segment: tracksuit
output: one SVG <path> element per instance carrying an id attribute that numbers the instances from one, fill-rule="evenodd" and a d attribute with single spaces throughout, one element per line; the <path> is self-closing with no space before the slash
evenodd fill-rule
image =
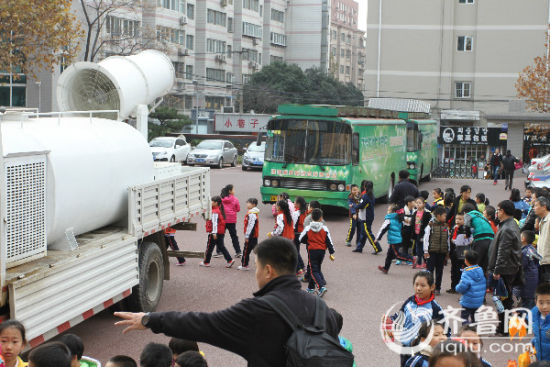
<path id="1" fill-rule="evenodd" d="M 446 257 L 449 253 L 450 245 L 450 238 L 447 223 L 437 221 L 435 218 L 426 229 L 423 242 L 424 248 L 424 253 L 429 255 L 427 262 L 428 270 L 435 275 L 436 290 L 440 292 L 442 281 L 443 270 Z"/>
<path id="2" fill-rule="evenodd" d="M 295 236 L 294 231 L 294 221 L 288 223 L 287 219 L 283 212 L 279 212 L 276 217 L 276 222 L 275 227 L 271 234 L 274 236 L 281 236 L 286 238 L 292 241 L 294 241 Z"/>
<path id="3" fill-rule="evenodd" d="M 382 252 L 382 250 L 379 244 L 374 240 L 374 236 L 372 232 L 372 224 L 374 220 L 374 214 L 375 198 L 363 191 L 360 202 L 355 207 L 358 216 L 357 225 L 359 228 L 359 240 L 357 246 L 357 250 L 362 251 L 365 244 L 367 239 L 371 245 L 376 253 Z"/>
<path id="4" fill-rule="evenodd" d="M 244 222 L 244 229 L 245 241 L 242 259 L 241 259 L 243 267 L 249 267 L 249 258 L 251 253 L 254 249 L 258 243 L 259 231 L 259 210 L 256 206 L 247 212 Z"/>
<path id="5" fill-rule="evenodd" d="M 206 264 L 210 263 L 213 251 L 215 247 L 222 253 L 226 261 L 229 262 L 233 260 L 224 245 L 225 219 L 222 214 L 219 207 L 213 207 L 211 219 L 207 221 L 206 226 L 208 236 L 207 249 L 205 254 L 204 263 Z M 218 236 L 214 239 L 214 235 Z"/>
<path id="6" fill-rule="evenodd" d="M 402 241 L 402 224 L 399 217 L 398 213 L 390 213 L 385 216 L 385 219 L 376 237 L 375 243 L 379 244 L 378 243 L 383 236 L 387 231 L 388 235 L 388 243 L 389 245 L 385 262 L 384 269 L 389 270 L 393 259 L 397 258 L 401 260 L 408 261 L 408 259 L 402 255 L 399 251 Z"/>
<path id="7" fill-rule="evenodd" d="M 426 227 L 428 226 L 431 219 L 432 215 L 430 211 L 425 209 L 421 212 L 416 210 L 413 215 L 411 226 L 413 231 L 414 241 L 414 253 L 417 258 L 416 264 L 421 265 L 423 261 L 424 255 L 423 243 L 423 239 L 425 232 Z"/>
<path id="8" fill-rule="evenodd" d="M 169 248 L 170 248 L 175 251 L 179 251 L 179 248 L 177 243 L 175 239 L 175 236 L 176 230 L 170 227 L 167 227 L 164 231 L 165 242 L 167 250 Z M 181 266 L 186 261 L 184 257 L 177 257 L 178 262 Z"/>
<path id="9" fill-rule="evenodd" d="M 304 269 L 305 265 L 300 253 L 300 242 L 299 238 L 304 228 L 304 221 L 306 217 L 306 212 L 301 210 L 297 210 L 293 212 L 294 232 L 294 244 L 295 244 L 298 256 L 297 268 L 296 270 L 297 272 Z"/>
<path id="10" fill-rule="evenodd" d="M 346 238 L 346 244 L 350 244 L 353 239 L 356 231 L 357 233 L 356 242 L 358 245 L 360 238 L 360 230 L 357 224 L 358 219 L 357 216 L 354 220 L 353 216 L 358 214 L 357 211 L 356 206 L 359 202 L 359 198 L 356 197 L 350 194 L 348 197 L 349 216 L 350 222 L 348 232 Z"/>
<path id="11" fill-rule="evenodd" d="M 455 225 L 452 231 L 450 246 L 451 274 L 451 289 L 455 290 L 457 285 L 460 281 L 461 277 L 461 269 L 465 267 L 464 260 L 464 253 L 470 246 L 473 240 L 470 232 L 469 227 Z"/>
<path id="12" fill-rule="evenodd" d="M 331 256 L 335 252 L 328 228 L 321 222 L 312 221 L 303 231 L 299 238 L 300 242 L 307 244 L 308 256 L 308 260 L 311 271 L 311 275 L 308 286 L 309 289 L 315 289 L 315 285 L 320 289 L 326 286 L 326 282 L 321 269 L 327 248 Z"/>

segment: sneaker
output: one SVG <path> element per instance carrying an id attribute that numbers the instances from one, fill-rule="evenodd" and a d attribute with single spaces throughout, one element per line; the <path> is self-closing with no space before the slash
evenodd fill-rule
<path id="1" fill-rule="evenodd" d="M 301 269 L 297 271 L 296 276 L 298 277 L 302 277 L 304 274 L 305 273 L 303 269 Z"/>
<path id="2" fill-rule="evenodd" d="M 413 262 L 411 261 L 405 261 L 404 263 L 407 265 L 412 266 L 413 264 Z"/>
<path id="3" fill-rule="evenodd" d="M 455 289 L 449 288 L 451 289 L 446 290 L 446 293 L 451 294 L 457 294 L 457 291 Z"/>
<path id="4" fill-rule="evenodd" d="M 210 263 L 206 263 L 203 261 L 202 260 L 199 264 L 199 266 L 204 267 L 211 267 Z"/>
<path id="5" fill-rule="evenodd" d="M 497 185 L 497 182 L 495 181 L 494 180 L 493 185 Z"/>
<path id="6" fill-rule="evenodd" d="M 184 262 L 181 262 L 175 265 L 180 266 L 184 266 L 186 263 L 186 261 L 182 261 Z"/>
<path id="7" fill-rule="evenodd" d="M 237 258 L 241 258 L 242 254 L 243 253 L 239 252 L 237 253 L 236 253 L 234 257 Z"/>
<path id="8" fill-rule="evenodd" d="M 417 264 L 415 261 L 412 266 L 412 269 L 416 269 L 421 267 L 421 265 L 417 265 Z"/>
<path id="9" fill-rule="evenodd" d="M 325 287 L 321 287 L 319 290 L 318 295 L 319 297 L 323 297 L 327 291 L 327 288 Z"/>
<path id="10" fill-rule="evenodd" d="M 231 260 L 227 262 L 225 266 L 227 268 L 231 268 L 235 262 L 234 260 Z"/>
<path id="11" fill-rule="evenodd" d="M 377 251 L 374 251 L 370 254 L 374 255 L 377 255 L 383 251 L 381 250 L 375 250 Z"/>
<path id="12" fill-rule="evenodd" d="M 434 292 L 434 295 L 439 296 L 441 294 L 440 290 L 436 289 Z"/>
<path id="13" fill-rule="evenodd" d="M 401 265 L 402 261 L 400 260 L 396 260 L 395 265 Z"/>
<path id="14" fill-rule="evenodd" d="M 310 282 L 309 281 L 309 278 L 304 275 L 304 276 L 300 278 L 300 281 L 306 283 Z"/>
<path id="15" fill-rule="evenodd" d="M 218 258 L 223 257 L 223 254 L 221 253 L 217 253 L 211 256 L 214 258 Z"/>
<path id="16" fill-rule="evenodd" d="M 307 288 L 305 291 L 310 294 L 316 294 L 316 293 L 315 289 L 313 289 Z"/>
<path id="17" fill-rule="evenodd" d="M 378 266 L 378 271 L 379 269 L 382 273 L 387 274 L 388 272 L 389 271 L 382 266 Z"/>
<path id="18" fill-rule="evenodd" d="M 244 266 L 240 265 L 242 266 L 238 266 L 237 270 L 238 268 L 238 270 L 249 271 L 249 267 L 248 266 Z"/>
<path id="19" fill-rule="evenodd" d="M 347 242 L 346 241 L 345 246 L 350 247 L 351 247 L 351 242 Z"/>
<path id="20" fill-rule="evenodd" d="M 362 253 L 362 249 L 355 248 L 357 249 L 352 250 L 352 252 L 358 253 Z"/>

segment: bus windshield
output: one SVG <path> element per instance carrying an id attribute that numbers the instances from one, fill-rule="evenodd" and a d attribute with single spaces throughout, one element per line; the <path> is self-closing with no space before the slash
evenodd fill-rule
<path id="1" fill-rule="evenodd" d="M 299 163 L 317 165 L 345 165 L 351 162 L 351 129 L 349 125 L 337 121 L 307 120 L 273 120 L 269 122 L 268 129 L 271 133 L 268 138 L 265 157 L 269 161 L 291 163 Z"/>

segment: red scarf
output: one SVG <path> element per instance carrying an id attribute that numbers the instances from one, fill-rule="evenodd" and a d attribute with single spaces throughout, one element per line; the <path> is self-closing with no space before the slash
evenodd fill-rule
<path id="1" fill-rule="evenodd" d="M 419 307 L 420 306 L 429 303 L 433 301 L 435 297 L 433 293 L 432 293 L 430 297 L 426 300 L 419 299 L 417 295 L 414 296 L 415 301 Z"/>

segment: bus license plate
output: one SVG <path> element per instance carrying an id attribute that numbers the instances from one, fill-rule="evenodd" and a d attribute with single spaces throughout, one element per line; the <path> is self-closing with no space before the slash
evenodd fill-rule
<path id="1" fill-rule="evenodd" d="M 277 196 L 275 195 L 271 195 L 270 197 L 270 201 L 275 201 L 273 202 L 277 201 Z"/>

